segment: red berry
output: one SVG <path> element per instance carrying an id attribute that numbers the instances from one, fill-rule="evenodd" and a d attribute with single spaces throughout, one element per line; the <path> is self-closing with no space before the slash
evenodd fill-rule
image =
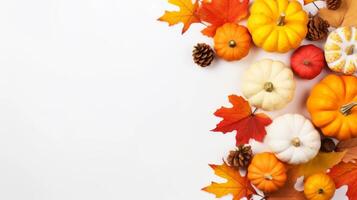
<path id="1" fill-rule="evenodd" d="M 316 45 L 308 44 L 310 45 L 304 45 L 295 50 L 295 51 L 291 57 L 291 67 L 295 74 L 300 77 L 304 79 L 312 79 L 319 75 L 324 67 L 326 66 L 326 63 L 323 50 L 318 47 L 314 46 Z"/>

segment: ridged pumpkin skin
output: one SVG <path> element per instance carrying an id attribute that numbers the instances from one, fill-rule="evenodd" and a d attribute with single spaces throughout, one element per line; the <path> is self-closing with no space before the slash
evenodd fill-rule
<path id="1" fill-rule="evenodd" d="M 325 136 L 333 137 L 339 140 L 346 140 L 357 136 L 357 106 L 353 106 L 357 103 L 357 78 L 354 76 L 349 76 L 329 75 L 314 86 L 307 101 L 307 108 L 311 116 L 313 124 L 320 128 L 322 132 Z"/>
<path id="2" fill-rule="evenodd" d="M 250 12 L 251 14 L 248 20 L 248 28 L 252 36 L 254 43 L 258 46 L 269 52 L 275 52 L 284 53 L 294 48 L 297 48 L 305 37 L 307 33 L 308 16 L 298 1 L 294 0 L 255 0 L 252 5 Z"/>
<path id="3" fill-rule="evenodd" d="M 286 114 L 279 117 L 275 118 L 272 124 L 266 128 L 267 134 L 263 142 L 268 145 L 270 149 L 276 156 L 280 160 L 290 164 L 300 164 L 305 163 L 312 159 L 316 156 L 320 149 L 321 143 L 320 134 L 314 127 L 310 121 L 303 116 L 298 114 Z"/>
<path id="4" fill-rule="evenodd" d="M 248 168 L 248 178 L 254 186 L 263 191 L 267 193 L 276 191 L 280 188 L 285 184 L 287 178 L 285 165 L 276 158 L 274 154 L 270 153 L 261 153 L 254 156 L 251 163 Z"/>
<path id="5" fill-rule="evenodd" d="M 225 23 L 222 27 L 218 28 L 214 37 L 214 47 L 217 55 L 225 60 L 230 61 L 239 60 L 248 55 L 250 49 L 252 44 L 251 37 L 248 31 L 248 29 L 243 26 L 238 25 L 234 23 Z"/>
<path id="6" fill-rule="evenodd" d="M 254 63 L 247 69 L 243 75 L 242 80 L 242 93 L 248 100 L 251 105 L 261 109 L 269 111 L 278 110 L 283 108 L 293 99 L 295 92 L 296 84 L 294 80 L 294 75 L 290 68 L 283 63 L 279 61 L 275 61 L 270 59 L 264 59 Z"/>
<path id="7" fill-rule="evenodd" d="M 354 74 L 357 70 L 357 27 L 340 27 L 329 34 L 329 35 L 325 44 L 325 57 L 329 67 L 331 70 L 349 75 Z"/>
<path id="8" fill-rule="evenodd" d="M 330 200 L 333 196 L 335 192 L 336 189 L 335 184 L 332 179 L 327 175 L 323 173 L 319 173 L 308 177 L 304 185 L 304 193 L 307 199 L 310 200 Z"/>

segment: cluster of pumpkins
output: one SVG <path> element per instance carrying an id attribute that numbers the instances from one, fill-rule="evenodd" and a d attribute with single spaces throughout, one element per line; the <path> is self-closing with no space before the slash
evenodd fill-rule
<path id="1" fill-rule="evenodd" d="M 315 127 L 321 130 L 324 136 L 335 138 L 339 140 L 346 140 L 357 136 L 357 78 L 354 76 L 338 75 L 332 74 L 327 76 L 313 87 L 306 104 L 311 117 L 311 121 L 303 116 L 298 114 L 286 114 L 274 119 L 272 124 L 266 128 L 267 134 L 264 139 L 264 143 L 268 146 L 272 153 L 262 153 L 255 155 L 251 163 L 248 168 L 248 177 L 252 184 L 263 191 L 269 193 L 277 190 L 284 185 L 287 178 L 285 163 L 292 165 L 296 165 L 306 163 L 314 158 L 318 153 L 320 149 L 321 143 L 320 133 Z M 268 111 L 275 110 L 282 108 L 293 98 L 295 87 L 295 83 L 293 77 L 293 72 L 281 62 L 268 59 L 264 59 L 252 65 L 246 72 L 243 79 L 243 94 L 249 100 L 250 104 Z M 304 192 L 308 199 L 314 199 L 318 194 L 321 200 L 325 200 L 331 199 L 335 191 L 334 181 L 325 174 L 321 173 L 309 177 L 305 182 Z M 315 192 L 322 188 L 321 195 Z"/>
<path id="2" fill-rule="evenodd" d="M 341 74 L 332 74 L 328 75 L 313 87 L 306 103 L 307 109 L 311 116 L 311 121 L 298 114 L 287 114 L 274 119 L 273 123 L 267 127 L 267 134 L 263 142 L 270 147 L 271 153 L 262 153 L 255 155 L 248 169 L 248 177 L 253 185 L 265 192 L 274 192 L 284 185 L 287 178 L 285 163 L 296 165 L 308 162 L 318 154 L 321 144 L 319 129 L 324 136 L 335 138 L 339 140 L 346 140 L 357 136 L 357 77 L 353 75 L 357 70 L 357 27 L 340 27 L 329 34 L 323 50 L 313 45 L 307 45 L 299 47 L 307 32 L 308 17 L 299 2 L 286 0 L 274 1 L 255 0 L 251 8 L 247 28 L 233 23 L 226 24 L 218 29 L 214 38 L 215 48 L 217 55 L 227 60 L 239 60 L 247 55 L 253 42 L 257 46 L 269 52 L 285 53 L 292 49 L 298 48 L 291 57 L 291 68 L 281 62 L 268 59 L 260 60 L 249 67 L 243 76 L 242 85 L 242 93 L 252 106 L 268 111 L 272 111 L 284 108 L 294 97 L 296 85 L 294 78 L 294 73 L 302 78 L 311 79 L 317 76 L 326 65 L 332 70 Z M 324 187 L 322 199 L 331 199 L 335 191 L 334 182 L 325 174 L 321 173 L 309 177 L 305 182 L 304 193 L 308 199 L 314 199 L 318 188 Z M 277 5 L 266 5 L 271 2 Z"/>
<path id="3" fill-rule="evenodd" d="M 290 1 L 286 0 L 280 1 L 275 1 L 255 0 L 252 5 L 250 11 L 250 15 L 248 19 L 247 27 L 233 23 L 228 23 L 217 29 L 214 39 L 214 47 L 217 55 L 222 58 L 228 61 L 239 60 L 248 55 L 250 49 L 253 43 L 266 51 L 271 52 L 285 53 L 293 49 L 298 48 L 306 36 L 307 32 L 308 16 L 298 1 Z M 357 71 L 356 43 L 357 37 L 357 28 L 353 27 L 341 27 L 332 32 L 329 36 L 325 45 L 325 55 L 327 63 L 331 70 L 350 75 Z"/>

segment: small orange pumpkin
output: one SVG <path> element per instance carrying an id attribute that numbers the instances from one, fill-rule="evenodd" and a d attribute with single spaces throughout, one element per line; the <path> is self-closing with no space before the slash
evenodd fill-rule
<path id="1" fill-rule="evenodd" d="M 234 23 L 225 23 L 222 27 L 218 28 L 214 37 L 214 47 L 217 55 L 222 58 L 228 61 L 239 60 L 244 57 L 248 55 L 252 42 L 252 40 L 247 28 Z"/>
<path id="2" fill-rule="evenodd" d="M 331 178 L 327 175 L 323 173 L 319 173 L 311 176 L 307 179 L 304 185 L 304 193 L 307 199 L 310 200 L 330 200 L 333 196 L 335 192 L 336 188 L 335 189 L 335 184 Z"/>
<path id="3" fill-rule="evenodd" d="M 320 128 L 322 132 L 325 136 L 334 137 L 340 140 L 350 139 L 352 137 L 357 137 L 357 77 L 351 76 L 328 75 L 324 79 L 314 86 L 307 101 L 307 108 L 311 116 L 313 124 Z"/>
<path id="4" fill-rule="evenodd" d="M 273 153 L 261 153 L 254 156 L 248 168 L 248 178 L 254 186 L 263 191 L 268 193 L 276 191 L 285 184 L 287 178 L 286 169 L 285 165 L 277 159 Z"/>

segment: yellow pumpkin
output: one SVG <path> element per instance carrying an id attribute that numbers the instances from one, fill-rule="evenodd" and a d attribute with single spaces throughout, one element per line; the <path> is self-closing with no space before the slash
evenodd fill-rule
<path id="1" fill-rule="evenodd" d="M 214 37 L 214 47 L 217 55 L 222 58 L 228 61 L 239 60 L 247 55 L 251 46 L 251 37 L 247 29 L 243 26 L 238 25 L 234 23 L 225 23 L 222 27 L 218 28 Z"/>
<path id="2" fill-rule="evenodd" d="M 248 168 L 248 178 L 254 186 L 263 191 L 268 193 L 276 191 L 284 185 L 287 179 L 286 168 L 284 164 L 278 160 L 274 154 L 265 152 L 266 153 L 261 153 L 254 156 Z"/>
<path id="3" fill-rule="evenodd" d="M 334 137 L 340 140 L 350 139 L 352 137 L 357 137 L 357 77 L 353 76 L 341 76 L 332 74 L 326 77 L 314 86 L 307 101 L 307 108 L 311 116 L 313 124 L 320 128 L 322 132 L 325 136 Z"/>
<path id="4" fill-rule="evenodd" d="M 305 37 L 307 33 L 308 16 L 298 1 L 294 0 L 255 0 L 252 5 L 250 12 L 250 16 L 248 19 L 248 28 L 252 36 L 254 44 L 262 48 L 266 51 L 284 53 L 294 48 L 297 48 Z"/>
<path id="5" fill-rule="evenodd" d="M 335 189 L 335 184 L 331 178 L 327 175 L 323 173 L 319 173 L 311 176 L 307 179 L 304 185 L 304 193 L 307 199 L 310 200 L 330 200 L 333 196 L 335 192 L 336 188 Z"/>

